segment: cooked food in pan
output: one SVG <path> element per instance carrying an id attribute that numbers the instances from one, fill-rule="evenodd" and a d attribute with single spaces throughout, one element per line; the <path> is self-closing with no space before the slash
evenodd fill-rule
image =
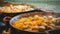
<path id="1" fill-rule="evenodd" d="M 33 10 L 34 8 L 28 5 L 12 5 L 12 4 L 9 6 L 3 6 L 1 10 L 0 8 L 1 12 L 12 13 L 21 12 Z"/>
<path id="2" fill-rule="evenodd" d="M 12 24 L 15 28 L 26 31 L 33 32 L 40 32 L 51 29 L 55 29 L 55 25 L 56 26 L 53 22 L 57 19 L 51 16 L 40 16 L 36 15 L 32 17 L 26 17 L 20 18 L 13 22 Z"/>

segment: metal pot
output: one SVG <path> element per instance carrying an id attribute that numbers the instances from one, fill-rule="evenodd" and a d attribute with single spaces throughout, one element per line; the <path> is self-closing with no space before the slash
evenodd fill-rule
<path id="1" fill-rule="evenodd" d="M 13 5 L 13 6 L 18 5 L 26 5 L 31 7 L 32 8 L 34 9 L 32 10 L 28 10 L 31 11 L 33 11 L 37 9 L 32 5 L 23 3 L 21 4 L 16 4 L 8 2 L 4 2 L 0 3 L 3 5 L 0 6 L 0 18 L 3 18 L 5 19 L 6 22 L 6 18 L 8 18 L 12 17 L 18 14 L 25 13 L 23 12 L 7 12 L 9 13 L 5 12 L 1 12 L 1 8 L 4 6 L 8 6 Z M 28 11 L 24 11 L 27 12 L 28 12 Z M 3 21 L 2 19 L 0 20 Z M 6 4 L 4 4 L 4 3 L 5 3 Z M 2 3 L 3 3 L 3 4 L 2 4 Z M 5 18 L 4 18 L 4 17 L 5 17 Z"/>
<path id="2" fill-rule="evenodd" d="M 53 33 L 51 34 L 55 34 L 59 33 L 58 31 L 60 31 L 59 29 L 57 32 L 56 28 L 55 30 L 47 30 L 43 32 L 29 32 L 21 30 L 18 29 L 13 26 L 12 27 L 12 22 L 16 21 L 18 18 L 27 17 L 37 15 L 41 16 L 39 15 L 44 16 L 49 16 L 49 15 L 54 17 L 60 17 L 59 14 L 60 16 L 60 13 L 48 12 L 35 11 L 32 12 L 28 12 L 23 14 L 18 15 L 14 17 L 10 20 L 11 32 L 11 34 L 50 34 L 51 31 Z M 55 32 L 56 32 L 57 33 L 55 33 Z"/>

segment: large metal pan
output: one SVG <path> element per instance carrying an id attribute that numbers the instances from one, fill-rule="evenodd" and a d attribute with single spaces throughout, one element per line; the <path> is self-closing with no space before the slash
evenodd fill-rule
<path id="1" fill-rule="evenodd" d="M 36 15 L 43 16 L 51 16 L 56 17 L 60 17 L 60 13 L 48 12 L 35 11 L 36 12 L 29 12 L 18 15 L 14 17 L 10 20 L 11 32 L 11 34 L 51 34 L 49 32 L 51 31 L 52 33 L 53 34 L 59 33 L 60 30 L 56 29 L 54 30 L 47 30 L 44 32 L 29 32 L 21 30 L 18 29 L 13 26 L 12 23 L 13 22 L 20 18 L 32 16 Z"/>

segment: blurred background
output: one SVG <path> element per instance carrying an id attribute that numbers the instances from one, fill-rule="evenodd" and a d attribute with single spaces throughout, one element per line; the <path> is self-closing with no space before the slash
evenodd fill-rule
<path id="1" fill-rule="evenodd" d="M 31 4 L 37 7 L 37 8 L 41 8 L 40 9 L 45 11 L 46 10 L 52 10 L 58 13 L 60 12 L 60 0 L 0 0 L 1 1 L 5 1 L 6 3 L 6 1 L 14 3 L 24 3 L 22 2 L 26 3 Z"/>
<path id="2" fill-rule="evenodd" d="M 38 8 L 42 9 L 43 10 L 52 10 L 59 13 L 60 11 L 60 0 L 3 0 L 6 1 L 14 3 L 22 3 L 22 2 L 34 5 L 35 6 Z"/>

